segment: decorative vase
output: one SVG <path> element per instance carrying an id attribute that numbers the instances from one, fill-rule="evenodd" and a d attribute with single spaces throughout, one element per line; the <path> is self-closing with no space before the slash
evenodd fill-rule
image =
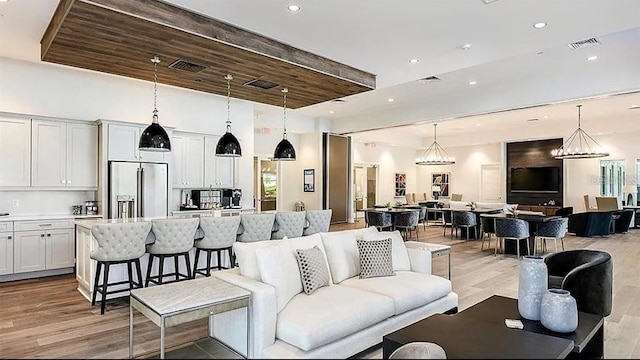
<path id="1" fill-rule="evenodd" d="M 560 289 L 549 289 L 543 296 L 541 304 L 540 317 L 541 322 L 544 327 L 552 331 L 562 333 L 569 333 L 575 331 L 578 325 L 578 313 L 576 300 L 571 295 L 569 291 Z"/>
<path id="2" fill-rule="evenodd" d="M 540 320 L 540 311 L 542 296 L 547 292 L 548 284 L 548 271 L 543 258 L 539 256 L 524 256 L 520 266 L 518 297 L 518 309 L 521 316 L 526 319 L 533 320 Z"/>

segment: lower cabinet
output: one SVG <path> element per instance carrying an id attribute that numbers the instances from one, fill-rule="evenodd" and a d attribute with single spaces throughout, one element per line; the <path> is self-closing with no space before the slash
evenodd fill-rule
<path id="1" fill-rule="evenodd" d="M 45 270 L 46 265 L 45 242 L 45 232 L 41 231 L 24 231 L 20 232 L 15 232 L 14 251 L 14 273 L 19 273 Z"/>
<path id="2" fill-rule="evenodd" d="M 13 255 L 13 269 L 12 273 L 20 273 L 73 267 L 75 262 L 75 255 L 74 230 L 70 228 L 60 229 L 55 229 L 20 231 L 15 231 L 14 233 L 12 257 Z M 40 224 L 31 222 L 25 225 L 21 224 L 15 226 L 32 227 L 37 226 Z M 4 274 L 0 269 L 0 274 Z M 0 238 L 0 242 L 4 238 Z"/>
<path id="3" fill-rule="evenodd" d="M 0 233 L 0 275 L 10 274 L 14 273 L 14 247 L 13 232 L 7 232 L 5 233 Z"/>
<path id="4" fill-rule="evenodd" d="M 74 253 L 74 231 L 71 229 L 63 229 L 59 230 L 50 230 L 46 232 L 45 243 L 45 252 L 46 256 L 45 267 L 46 270 L 62 268 L 73 267 L 75 262 Z"/>

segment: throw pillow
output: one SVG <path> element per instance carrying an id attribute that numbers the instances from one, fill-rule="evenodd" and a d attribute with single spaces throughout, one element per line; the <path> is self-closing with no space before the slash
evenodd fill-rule
<path id="1" fill-rule="evenodd" d="M 362 279 L 374 277 L 389 276 L 395 275 L 393 270 L 392 255 L 392 242 L 391 238 L 380 240 L 371 240 L 373 241 L 359 240 L 356 241 L 359 251 L 361 272 L 359 277 Z"/>
<path id="2" fill-rule="evenodd" d="M 318 246 L 323 255 L 327 269 L 329 269 L 329 264 L 327 260 L 327 254 L 323 244 L 322 239 L 320 233 L 314 233 L 316 234 L 294 238 L 289 238 L 288 240 L 294 254 L 297 249 L 310 249 L 314 247 L 314 246 Z M 329 284 L 330 286 L 334 285 L 332 279 L 330 271 L 329 273 Z"/>
<path id="3" fill-rule="evenodd" d="M 360 261 L 354 233 L 350 231 L 340 231 L 336 232 L 321 233 L 322 241 L 326 252 L 333 283 L 338 284 L 346 279 L 356 276 L 360 273 Z"/>
<path id="4" fill-rule="evenodd" d="M 300 274 L 295 256 L 286 238 L 277 246 L 268 247 L 257 249 L 255 253 L 262 282 L 270 285 L 275 288 L 277 308 L 278 314 L 294 296 L 302 292 L 302 284 Z"/>
<path id="5" fill-rule="evenodd" d="M 398 230 L 392 232 L 384 231 L 373 234 L 364 234 L 364 240 L 379 240 L 389 238 L 392 240 L 392 251 L 393 271 L 411 271 L 411 265 L 405 242 L 402 236 Z"/>
<path id="6" fill-rule="evenodd" d="M 299 267 L 303 290 L 308 295 L 309 295 L 319 288 L 325 286 L 329 286 L 330 280 L 329 274 L 324 255 L 317 245 L 310 249 L 296 249 L 296 257 Z"/>
<path id="7" fill-rule="evenodd" d="M 241 275 L 261 282 L 261 278 L 256 257 L 256 250 L 262 248 L 276 246 L 280 244 L 282 240 L 268 240 L 266 241 L 262 241 L 245 243 L 236 241 L 232 245 L 234 254 L 235 254 L 239 269 Z"/>

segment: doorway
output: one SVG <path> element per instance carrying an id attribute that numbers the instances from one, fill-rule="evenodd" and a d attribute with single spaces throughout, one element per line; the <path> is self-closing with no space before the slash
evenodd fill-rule
<path id="1" fill-rule="evenodd" d="M 378 166 L 374 164 L 354 164 L 354 201 L 355 217 L 356 221 L 364 216 L 364 209 L 373 207 L 377 199 L 377 188 Z"/>
<path id="2" fill-rule="evenodd" d="M 273 212 L 277 210 L 276 203 L 277 203 L 278 187 L 278 163 L 266 158 L 254 157 L 254 186 L 254 204 L 256 212 Z"/>
<path id="3" fill-rule="evenodd" d="M 481 201 L 486 202 L 503 202 L 502 197 L 503 192 L 501 168 L 501 164 L 483 164 L 481 167 Z"/>

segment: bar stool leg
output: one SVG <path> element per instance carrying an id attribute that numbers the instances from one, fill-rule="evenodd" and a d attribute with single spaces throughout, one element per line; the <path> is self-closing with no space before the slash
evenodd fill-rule
<path id="1" fill-rule="evenodd" d="M 127 267 L 129 283 L 129 290 L 133 289 L 133 279 L 132 268 L 132 264 L 131 262 L 127 262 Z"/>
<path id="2" fill-rule="evenodd" d="M 190 260 L 189 253 L 187 252 L 185 252 L 184 255 L 186 263 L 187 277 L 188 280 L 189 275 L 191 272 Z M 195 269 L 195 264 L 194 267 Z"/>
<path id="3" fill-rule="evenodd" d="M 206 276 L 208 277 L 210 276 L 211 262 L 211 250 L 207 249 L 207 259 L 206 272 Z"/>
<path id="4" fill-rule="evenodd" d="M 95 276 L 93 293 L 92 298 L 92 306 L 95 306 L 96 298 L 99 285 L 99 280 L 102 267 L 102 262 L 98 260 L 97 265 L 96 274 Z"/>
<path id="5" fill-rule="evenodd" d="M 192 278 L 195 279 L 197 271 L 198 271 L 198 266 L 200 251 L 202 251 L 198 248 L 196 248 L 195 259 L 194 263 L 193 274 Z"/>
<path id="6" fill-rule="evenodd" d="M 219 249 L 216 250 L 217 256 L 217 269 L 220 270 L 222 269 L 221 258 L 221 250 Z"/>
<path id="7" fill-rule="evenodd" d="M 137 273 L 138 281 L 137 287 L 139 288 L 143 287 L 143 283 L 141 269 L 140 263 L 139 259 L 136 259 L 135 262 L 136 269 Z"/>
<path id="8" fill-rule="evenodd" d="M 175 280 L 178 281 L 179 281 L 179 254 L 177 254 L 173 256 L 174 260 L 175 276 Z"/>
<path id="9" fill-rule="evenodd" d="M 159 264 L 158 281 L 158 285 L 160 285 L 162 284 L 163 272 L 165 256 L 163 255 L 159 255 Z"/>
<path id="10" fill-rule="evenodd" d="M 148 287 L 150 282 L 152 266 L 153 262 L 154 256 L 153 254 L 149 254 L 149 259 L 147 269 L 146 281 L 145 282 L 145 287 Z"/>
<path id="11" fill-rule="evenodd" d="M 106 261 L 105 265 L 104 278 L 103 277 L 102 293 L 101 314 L 101 315 L 104 314 L 105 310 L 106 300 L 107 291 L 108 285 L 107 287 L 109 277 L 109 273 L 110 263 Z"/>

